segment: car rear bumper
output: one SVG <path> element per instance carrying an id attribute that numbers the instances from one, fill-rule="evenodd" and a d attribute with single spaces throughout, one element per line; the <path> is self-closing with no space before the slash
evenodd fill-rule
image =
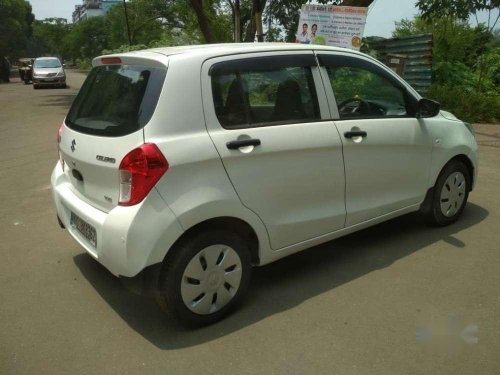
<path id="1" fill-rule="evenodd" d="M 183 232 L 182 228 L 174 215 L 154 188 L 144 201 L 134 206 L 127 207 L 117 206 L 108 212 L 104 212 L 88 204 L 74 194 L 71 188 L 71 184 L 58 162 L 51 176 L 52 194 L 59 219 L 71 235 L 88 253 L 102 264 L 112 273 L 117 276 L 133 277 L 145 268 L 162 261 L 168 250 Z M 71 212 L 77 215 L 96 230 L 96 242 L 95 246 L 77 230 L 75 226 L 71 224 Z"/>

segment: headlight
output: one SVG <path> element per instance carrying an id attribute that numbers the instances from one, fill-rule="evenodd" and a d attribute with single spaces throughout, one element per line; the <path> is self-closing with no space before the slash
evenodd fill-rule
<path id="1" fill-rule="evenodd" d="M 65 75 L 64 71 L 59 71 L 61 72 L 57 73 L 56 77 L 64 77 Z"/>
<path id="2" fill-rule="evenodd" d="M 469 123 L 465 122 L 462 124 L 464 124 L 474 137 L 475 137 L 475 131 L 473 125 Z"/>

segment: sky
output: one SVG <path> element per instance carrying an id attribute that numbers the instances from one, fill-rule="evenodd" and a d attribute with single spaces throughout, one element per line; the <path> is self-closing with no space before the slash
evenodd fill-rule
<path id="1" fill-rule="evenodd" d="M 371 36 L 375 35 L 385 37 L 390 37 L 395 27 L 394 23 L 404 18 L 411 18 L 418 13 L 414 5 L 417 0 L 376 0 L 370 9 L 365 29 L 364 36 Z M 75 5 L 83 2 L 80 0 L 29 0 L 32 5 L 36 20 L 53 17 L 60 17 L 68 19 L 71 23 L 71 16 Z M 483 22 L 487 21 L 487 15 L 481 14 L 479 18 Z"/>

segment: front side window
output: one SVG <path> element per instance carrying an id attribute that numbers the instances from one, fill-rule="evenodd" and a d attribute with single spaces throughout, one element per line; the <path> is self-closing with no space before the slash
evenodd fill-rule
<path id="1" fill-rule="evenodd" d="M 228 129 L 310 122 L 319 120 L 320 116 L 315 87 L 310 66 L 284 66 L 274 65 L 258 64 L 253 68 L 246 66 L 239 69 L 237 64 L 231 63 L 233 68 L 229 69 L 222 69 L 212 74 L 212 88 L 215 110 L 218 119 L 222 126 Z"/>
<path id="2" fill-rule="evenodd" d="M 335 65 L 333 66 L 326 66 L 330 82 L 332 86 L 341 119 L 372 118 L 397 117 L 406 117 L 409 111 L 407 107 L 406 98 L 404 91 L 401 87 L 397 86 L 388 78 L 382 74 L 362 67 L 362 66 Z"/>

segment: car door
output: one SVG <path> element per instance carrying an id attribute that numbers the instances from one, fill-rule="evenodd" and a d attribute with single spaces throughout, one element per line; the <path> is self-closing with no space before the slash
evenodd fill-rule
<path id="1" fill-rule="evenodd" d="M 338 132 L 330 118 L 328 107 L 315 57 L 311 50 L 238 55 L 216 58 L 205 62 L 202 69 L 202 87 L 205 117 L 209 133 L 219 153 L 228 175 L 242 203 L 260 217 L 268 231 L 272 249 L 278 249 L 343 228 L 346 216 L 344 197 L 345 181 L 341 141 Z"/>
<path id="2" fill-rule="evenodd" d="M 332 106 L 336 106 L 338 113 L 335 123 L 342 138 L 346 173 L 346 207 L 347 213 L 346 226 L 350 226 L 420 203 L 424 198 L 427 190 L 432 148 L 432 140 L 427 130 L 425 120 L 416 118 L 416 99 L 405 86 L 405 84 L 390 71 L 377 62 L 365 57 L 339 53 L 319 53 L 318 57 L 325 82 L 330 82 L 331 88 Z"/>

